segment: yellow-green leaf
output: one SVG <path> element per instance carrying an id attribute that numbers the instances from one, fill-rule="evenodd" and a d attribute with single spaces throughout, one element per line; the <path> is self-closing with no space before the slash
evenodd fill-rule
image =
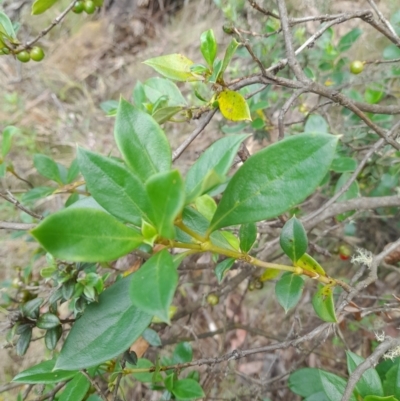
<path id="1" fill-rule="evenodd" d="M 302 257 L 295 262 L 294 265 L 302 268 L 305 270 L 310 271 L 317 274 L 321 276 L 326 276 L 326 274 L 324 270 L 318 262 L 309 255 L 306 252 Z"/>
<path id="2" fill-rule="evenodd" d="M 327 285 L 320 288 L 315 294 L 312 299 L 312 304 L 315 311 L 319 318 L 326 322 L 337 322 L 334 305 L 333 296 L 333 291 L 331 285 Z"/>
<path id="3" fill-rule="evenodd" d="M 259 278 L 260 281 L 263 282 L 271 280 L 277 277 L 281 272 L 281 270 L 277 269 L 267 268 Z"/>
<path id="4" fill-rule="evenodd" d="M 37 0 L 33 3 L 32 8 L 32 13 L 33 15 L 37 15 L 42 13 L 53 6 L 58 0 Z"/>
<path id="5" fill-rule="evenodd" d="M 250 111 L 246 101 L 242 95 L 234 91 L 224 90 L 219 94 L 218 98 L 219 108 L 223 116 L 227 119 L 233 121 L 251 120 Z"/>

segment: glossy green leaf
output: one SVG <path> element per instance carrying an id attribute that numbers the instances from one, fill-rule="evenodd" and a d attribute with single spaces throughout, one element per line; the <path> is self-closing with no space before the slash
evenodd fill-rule
<path id="1" fill-rule="evenodd" d="M 208 220 L 211 221 L 217 207 L 217 205 L 214 199 L 210 196 L 206 194 L 195 199 L 195 206 L 198 211 Z"/>
<path id="2" fill-rule="evenodd" d="M 192 207 L 188 206 L 183 209 L 182 216 L 183 223 L 189 228 L 201 236 L 205 236 L 206 231 L 209 225 L 209 221 L 205 217 Z M 182 231 L 177 227 L 176 232 L 177 237 L 176 238 L 177 241 L 186 242 L 197 242 L 191 237 Z"/>
<path id="3" fill-rule="evenodd" d="M 115 357 L 127 350 L 133 342 L 137 340 L 148 326 L 151 320 L 151 316 L 134 306 L 130 300 L 129 293 L 133 274 L 123 279 L 118 281 L 101 293 L 98 302 L 91 303 L 86 308 L 82 317 L 75 322 L 65 342 L 56 365 L 56 369 L 81 369 L 95 366 Z"/>
<path id="4" fill-rule="evenodd" d="M 142 241 L 141 235 L 136 231 L 127 227 L 108 214 L 99 210 L 87 208 L 80 208 L 71 206 L 46 218 L 36 227 L 31 232 L 35 239 L 50 253 L 54 256 L 60 259 L 72 261 L 95 262 L 107 261 L 116 259 L 128 253 L 137 247 Z"/>
<path id="5" fill-rule="evenodd" d="M 60 322 L 57 316 L 51 313 L 47 312 L 48 313 L 41 314 L 36 323 L 36 326 L 41 329 L 46 329 L 44 330 L 52 329 L 60 325 Z"/>
<path id="6" fill-rule="evenodd" d="M 142 337 L 152 346 L 153 346 L 157 347 L 162 345 L 161 339 L 160 338 L 157 332 L 149 328 L 148 328 L 143 332 Z"/>
<path id="7" fill-rule="evenodd" d="M 11 148 L 11 144 L 13 135 L 15 134 L 19 131 L 17 127 L 12 126 L 8 126 L 3 130 L 2 135 L 2 157 L 4 158 L 9 152 Z"/>
<path id="8" fill-rule="evenodd" d="M 329 133 L 329 126 L 325 119 L 321 116 L 317 114 L 313 114 L 308 117 L 304 128 L 304 132 L 311 133 Z"/>
<path id="9" fill-rule="evenodd" d="M 158 77 L 152 77 L 145 81 L 143 87 L 144 92 L 149 101 L 154 104 L 160 97 L 165 96 L 167 97 L 167 104 L 170 106 L 186 106 L 186 100 L 182 95 L 178 87 L 170 80 Z"/>
<path id="10" fill-rule="evenodd" d="M 356 42 L 358 38 L 362 35 L 363 31 L 359 28 L 358 27 L 353 29 L 342 37 L 339 41 L 338 46 L 338 51 L 341 53 L 346 51 L 350 49 L 354 42 Z"/>
<path id="11" fill-rule="evenodd" d="M 358 392 L 362 397 L 366 397 L 368 395 L 383 396 L 384 394 L 381 380 L 376 370 L 372 368 L 365 371 L 357 383 L 356 388 Z M 365 359 L 350 351 L 346 351 L 347 362 L 348 370 L 349 374 L 353 373 L 357 366 L 361 364 Z"/>
<path id="12" fill-rule="evenodd" d="M 192 379 L 184 379 L 180 380 L 176 380 L 173 386 L 172 392 L 178 399 L 183 400 L 191 400 L 201 398 L 205 396 L 205 395 L 199 383 Z"/>
<path id="13" fill-rule="evenodd" d="M 16 35 L 14 29 L 13 24 L 9 18 L 4 12 L 0 11 L 0 41 L 2 36 L 1 33 L 5 34 L 8 38 L 15 39 Z"/>
<path id="14" fill-rule="evenodd" d="M 223 178 L 229 170 L 242 141 L 243 141 L 249 136 L 243 133 L 242 135 L 228 136 L 220 139 L 212 144 L 196 161 L 189 170 L 186 176 L 185 184 L 186 198 L 186 202 L 190 203 L 197 197 L 212 189 L 215 185 L 221 184 L 217 180 L 213 181 L 211 178 L 214 176 Z M 215 175 L 209 174 L 211 173 L 215 173 Z"/>
<path id="15" fill-rule="evenodd" d="M 153 380 L 154 372 L 141 372 L 139 373 L 132 373 L 133 377 L 137 380 L 141 382 L 147 383 L 151 383 Z M 150 360 L 143 358 L 139 358 L 136 365 L 135 364 L 135 369 L 148 369 L 153 367 L 154 365 Z"/>
<path id="16" fill-rule="evenodd" d="M 59 169 L 56 162 L 48 156 L 41 154 L 34 154 L 34 164 L 38 172 L 43 176 L 60 184 L 62 184 L 62 180 L 60 174 Z"/>
<path id="17" fill-rule="evenodd" d="M 121 99 L 117 114 L 114 133 L 117 145 L 126 163 L 140 179 L 144 182 L 151 176 L 162 171 L 170 170 L 171 166 L 171 150 L 167 139 L 163 131 L 151 116 L 135 107 L 125 100 Z"/>
<path id="18" fill-rule="evenodd" d="M 153 209 L 153 222 L 160 236 L 171 239 L 175 238 L 174 220 L 181 212 L 183 208 L 185 199 L 184 184 L 181 176 L 179 170 L 173 170 L 166 172 L 157 174 L 150 178 L 146 183 L 146 188 L 151 205 Z"/>
<path id="19" fill-rule="evenodd" d="M 58 401 L 79 401 L 83 400 L 88 391 L 90 387 L 90 382 L 82 373 L 78 373 L 66 386 L 60 395 Z"/>
<path id="20" fill-rule="evenodd" d="M 239 169 L 230 181 L 224 193 L 211 223 L 210 232 L 220 228 L 232 225 L 260 221 L 278 216 L 302 201 L 313 192 L 324 177 L 329 168 L 335 152 L 337 137 L 321 134 L 299 134 L 276 143 L 250 157 Z"/>
<path id="21" fill-rule="evenodd" d="M 32 384 L 47 384 L 56 383 L 67 380 L 75 376 L 79 372 L 68 370 L 70 371 L 62 370 L 53 371 L 56 363 L 55 359 L 43 362 L 42 362 L 17 374 L 13 379 L 13 382 Z"/>
<path id="22" fill-rule="evenodd" d="M 71 164 L 68 170 L 67 177 L 67 183 L 71 183 L 76 179 L 80 172 L 79 165 L 77 159 L 74 159 Z"/>
<path id="23" fill-rule="evenodd" d="M 166 389 L 170 392 L 172 392 L 174 382 L 175 382 L 176 377 L 176 373 L 174 372 L 170 374 L 164 379 L 164 385 Z"/>
<path id="24" fill-rule="evenodd" d="M 357 162 L 355 159 L 348 157 L 337 157 L 332 161 L 331 170 L 339 173 L 350 172 L 354 172 L 357 167 Z"/>
<path id="25" fill-rule="evenodd" d="M 367 87 L 364 94 L 365 101 L 370 104 L 374 104 L 379 103 L 379 102 L 383 97 L 385 93 L 383 90 L 383 88 L 381 89 L 373 87 Z"/>
<path id="26" fill-rule="evenodd" d="M 328 322 L 337 322 L 334 306 L 333 295 L 332 287 L 328 285 L 324 286 L 321 286 L 314 295 L 312 299 L 312 304 L 315 311 L 318 316 L 322 320 Z"/>
<path id="27" fill-rule="evenodd" d="M 35 0 L 33 4 L 32 5 L 32 15 L 36 15 L 41 14 L 43 13 L 54 5 L 58 0 Z"/>
<path id="28" fill-rule="evenodd" d="M 17 342 L 16 347 L 16 354 L 19 356 L 23 356 L 26 352 L 30 344 L 32 336 L 32 327 L 27 327 L 20 335 Z"/>
<path id="29" fill-rule="evenodd" d="M 239 45 L 239 43 L 235 40 L 237 39 L 232 39 L 225 52 L 224 58 L 222 64 L 221 70 L 219 75 L 222 76 L 230 63 Z"/>
<path id="30" fill-rule="evenodd" d="M 216 231 L 212 233 L 211 232 L 210 239 L 212 243 L 212 244 L 221 248 L 227 249 L 229 250 L 238 252 L 240 248 L 240 244 L 238 238 L 231 233 L 227 231 Z"/>
<path id="31" fill-rule="evenodd" d="M 40 306 L 41 306 L 43 302 L 43 298 L 36 298 L 27 302 L 21 307 L 21 311 L 24 317 L 27 317 L 31 319 L 36 319 L 39 315 Z"/>
<path id="32" fill-rule="evenodd" d="M 236 260 L 232 258 L 228 258 L 223 261 L 217 264 L 217 265 L 215 268 L 215 273 L 219 284 L 220 283 L 221 283 L 225 275 L 230 269 L 233 265 L 235 261 Z"/>
<path id="33" fill-rule="evenodd" d="M 279 303 L 284 309 L 286 313 L 299 302 L 303 291 L 304 285 L 304 280 L 301 276 L 288 272 L 284 273 L 275 286 L 275 292 L 277 299 Z"/>
<path id="34" fill-rule="evenodd" d="M 212 67 L 217 53 L 217 44 L 213 29 L 209 29 L 201 34 L 200 39 L 200 49 L 203 56 L 205 60 L 211 68 Z"/>
<path id="35" fill-rule="evenodd" d="M 319 263 L 309 255 L 306 252 L 302 257 L 295 262 L 294 265 L 300 267 L 304 269 L 312 272 L 316 274 L 317 275 L 326 276 L 326 273 Z"/>
<path id="36" fill-rule="evenodd" d="M 142 218 L 149 222 L 151 219 L 151 210 L 149 206 L 149 199 L 144 184 L 122 164 L 110 158 L 79 148 L 78 151 L 78 160 L 80 169 L 85 179 L 89 191 L 95 200 L 110 213 L 124 222 L 129 222 L 139 226 L 141 225 Z"/>
<path id="37" fill-rule="evenodd" d="M 216 59 L 213 64 L 212 73 L 208 80 L 209 83 L 216 83 L 218 80 L 221 74 L 223 62 L 224 61 Z"/>
<path id="38" fill-rule="evenodd" d="M 172 358 L 172 364 L 187 363 L 192 361 L 193 357 L 193 352 L 191 344 L 188 342 L 182 342 L 177 344 L 174 350 Z"/>
<path id="39" fill-rule="evenodd" d="M 395 396 L 395 397 L 400 399 L 400 361 L 395 361 L 398 362 L 393 365 L 389 370 L 386 375 L 386 377 L 383 384 L 384 390 L 384 394 L 386 395 L 390 395 Z"/>
<path id="40" fill-rule="evenodd" d="M 45 335 L 45 344 L 47 349 L 52 350 L 56 348 L 57 343 L 61 337 L 62 333 L 62 326 L 60 325 L 51 329 L 48 329 Z"/>
<path id="41" fill-rule="evenodd" d="M 173 262 L 171 255 L 165 249 L 154 255 L 136 272 L 133 275 L 130 287 L 130 295 L 132 302 L 136 307 L 150 315 L 158 317 L 162 321 L 169 323 L 169 311 L 178 282 L 178 274 Z"/>
<path id="42" fill-rule="evenodd" d="M 172 54 L 149 59 L 143 62 L 147 65 L 151 67 L 163 76 L 172 80 L 181 81 L 193 81 L 198 80 L 198 77 L 191 72 L 190 67 L 194 64 L 191 60 L 184 56 L 180 54 Z"/>
<path id="43" fill-rule="evenodd" d="M 307 234 L 301 222 L 294 216 L 289 220 L 287 221 L 282 229 L 280 236 L 280 243 L 281 247 L 287 256 L 294 262 L 298 261 L 305 253 L 307 249 L 308 245 L 308 241 Z"/>
<path id="44" fill-rule="evenodd" d="M 183 110 L 183 106 L 168 106 L 159 109 L 152 114 L 152 116 L 157 123 L 161 124 L 169 120 L 178 113 Z"/>
<path id="45" fill-rule="evenodd" d="M 239 230 L 240 248 L 242 252 L 249 252 L 253 246 L 257 238 L 257 227 L 255 223 L 246 223 L 241 225 Z"/>
<path id="46" fill-rule="evenodd" d="M 236 121 L 251 120 L 251 116 L 249 108 L 245 98 L 239 93 L 234 91 L 228 90 L 223 90 L 217 97 L 220 112 L 225 118 L 232 121 Z"/>

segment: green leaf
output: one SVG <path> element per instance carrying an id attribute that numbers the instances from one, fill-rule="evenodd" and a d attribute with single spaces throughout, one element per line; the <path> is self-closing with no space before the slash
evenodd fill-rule
<path id="1" fill-rule="evenodd" d="M 297 262 L 305 253 L 307 249 L 308 245 L 308 240 L 306 232 L 301 222 L 294 216 L 286 222 L 281 232 L 280 237 L 280 243 L 281 247 L 285 253 L 293 262 Z"/>
<path id="2" fill-rule="evenodd" d="M 161 124 L 169 120 L 175 115 L 182 110 L 183 110 L 183 106 L 168 106 L 159 109 L 155 111 L 152 115 L 152 116 L 157 123 Z"/>
<path id="3" fill-rule="evenodd" d="M 158 77 L 152 77 L 145 81 L 143 88 L 145 94 L 149 101 L 154 104 L 160 97 L 165 96 L 167 97 L 169 106 L 186 106 L 186 100 L 182 95 L 178 87 L 172 82 L 170 80 Z"/>
<path id="4" fill-rule="evenodd" d="M 384 394 L 381 380 L 376 370 L 372 368 L 365 371 L 357 383 L 356 388 L 359 393 L 362 397 L 366 397 L 368 395 L 383 396 Z M 350 351 L 346 351 L 348 371 L 351 375 L 357 367 L 357 366 L 361 364 L 365 359 L 355 354 Z"/>
<path id="5" fill-rule="evenodd" d="M 217 182 L 209 178 L 216 177 L 214 176 L 223 178 L 227 173 L 230 167 L 242 141 L 243 141 L 249 136 L 243 133 L 242 135 L 226 136 L 213 143 L 196 161 L 189 170 L 186 176 L 185 184 L 186 198 L 186 203 L 190 203 L 197 197 L 203 194 L 211 189 L 215 186 L 221 183 L 221 181 Z"/>
<path id="6" fill-rule="evenodd" d="M 183 208 L 185 197 L 183 180 L 178 170 L 173 170 L 152 176 L 146 183 L 146 188 L 151 205 L 153 209 L 153 221 L 160 236 L 171 239 L 175 238 L 174 220 L 179 215 Z"/>
<path id="7" fill-rule="evenodd" d="M 307 121 L 304 128 L 304 132 L 311 133 L 329 133 L 329 126 L 325 119 L 321 116 L 317 114 L 311 114 L 307 119 Z"/>
<path id="8" fill-rule="evenodd" d="M 56 363 L 55 359 L 43 362 L 42 362 L 17 374 L 13 379 L 13 382 L 32 384 L 49 384 L 56 383 L 67 380 L 75 376 L 79 372 L 75 371 L 69 371 L 63 370 L 53 371 Z"/>
<path id="9" fill-rule="evenodd" d="M 331 170 L 339 173 L 350 172 L 354 172 L 357 167 L 357 162 L 355 159 L 348 157 L 338 157 L 333 160 L 331 167 Z"/>
<path id="10" fill-rule="evenodd" d="M 8 38 L 15 39 L 16 35 L 14 29 L 13 24 L 9 18 L 4 12 L 0 11 L 0 43 L 2 37 L 1 33 L 5 34 Z"/>
<path id="11" fill-rule="evenodd" d="M 17 342 L 16 347 L 16 354 L 19 356 L 23 356 L 26 352 L 30 344 L 32 336 L 32 327 L 27 327 L 20 335 Z"/>
<path id="12" fill-rule="evenodd" d="M 71 183 L 76 179 L 80 172 L 79 165 L 77 159 L 74 159 L 71 164 L 68 170 L 67 177 L 67 183 Z"/>
<path id="13" fill-rule="evenodd" d="M 57 258 L 72 261 L 95 262 L 114 260 L 128 253 L 137 247 L 142 241 L 141 235 L 136 231 L 125 226 L 110 215 L 99 210 L 87 208 L 80 208 L 71 206 L 46 218 L 36 227 L 30 232 L 38 242 L 50 253 Z"/>
<path id="14" fill-rule="evenodd" d="M 117 114 L 114 134 L 117 145 L 126 163 L 140 179 L 144 182 L 151 176 L 162 171 L 170 170 L 171 166 L 171 150 L 167 139 L 163 131 L 151 116 L 135 107 L 123 99 L 121 99 Z"/>
<path id="15" fill-rule="evenodd" d="M 285 139 L 262 150 L 249 158 L 239 169 L 230 181 L 224 193 L 211 223 L 209 232 L 231 225 L 260 221 L 278 216 L 302 201 L 315 190 L 327 172 L 334 157 L 337 138 L 331 135 L 317 134 L 301 134 Z"/>
<path id="16" fill-rule="evenodd" d="M 249 108 L 247 103 L 244 97 L 239 93 L 234 91 L 228 90 L 223 90 L 217 97 L 220 113 L 227 119 L 233 121 L 251 120 L 251 116 Z"/>
<path id="17" fill-rule="evenodd" d="M 88 391 L 90 387 L 90 381 L 81 373 L 79 373 L 68 383 L 58 399 L 60 401 L 79 401 L 83 400 Z"/>
<path id="18" fill-rule="evenodd" d="M 35 1 L 32 6 L 32 15 L 36 15 L 41 14 L 43 13 L 54 5 L 58 0 L 35 0 Z"/>
<path id="19" fill-rule="evenodd" d="M 172 392 L 178 399 L 183 400 L 190 400 L 205 397 L 205 395 L 199 383 L 192 379 L 184 379 L 180 380 L 176 380 L 173 386 Z"/>
<path id="20" fill-rule="evenodd" d="M 324 286 L 321 286 L 318 290 L 314 295 L 312 299 L 312 304 L 314 309 L 316 313 L 323 321 L 330 322 L 337 322 L 334 306 L 333 295 L 332 287 L 328 285 Z"/>
<path id="21" fill-rule="evenodd" d="M 195 199 L 195 206 L 198 211 L 205 217 L 207 218 L 207 220 L 211 221 L 217 207 L 217 205 L 214 199 L 210 196 L 206 194 Z"/>
<path id="22" fill-rule="evenodd" d="M 398 401 L 398 399 L 393 396 L 389 396 L 383 397 L 371 395 L 372 396 L 367 396 L 362 400 L 365 401 Z"/>
<path id="23" fill-rule="evenodd" d="M 65 342 L 56 365 L 56 369 L 82 369 L 95 366 L 115 357 L 122 353 L 132 345 L 141 335 L 148 326 L 151 320 L 151 316 L 133 305 L 129 296 L 129 291 L 134 275 L 129 276 L 118 281 L 101 293 L 98 302 L 89 304 L 86 308 L 82 317 L 75 322 Z"/>
<path id="24" fill-rule="evenodd" d="M 379 101 L 384 97 L 385 93 L 383 90 L 379 89 L 375 89 L 371 87 L 369 87 L 365 90 L 364 97 L 367 103 L 371 104 L 375 104 L 380 102 Z"/>
<path id="25" fill-rule="evenodd" d="M 21 311 L 24 317 L 26 317 L 32 319 L 37 319 L 37 318 L 39 314 L 40 306 L 41 306 L 43 302 L 43 298 L 36 298 L 27 302 L 21 307 Z"/>
<path id="26" fill-rule="evenodd" d="M 221 283 L 226 273 L 233 265 L 235 261 L 236 260 L 232 258 L 228 258 L 223 261 L 217 264 L 217 265 L 215 269 L 215 273 L 219 284 L 220 283 Z"/>
<path id="27" fill-rule="evenodd" d="M 142 218 L 149 222 L 151 219 L 151 210 L 149 206 L 149 199 L 144 184 L 122 164 L 110 158 L 79 148 L 78 149 L 78 160 L 80 169 L 86 181 L 87 186 L 91 194 L 96 201 L 110 213 L 124 222 L 129 222 L 139 226 L 141 225 Z"/>
<path id="28" fill-rule="evenodd" d="M 60 322 L 57 316 L 51 313 L 47 312 L 47 313 L 42 314 L 37 321 L 36 326 L 41 329 L 46 329 L 44 330 L 52 329 L 60 325 Z"/>
<path id="29" fill-rule="evenodd" d="M 220 60 L 216 59 L 213 64 L 212 73 L 208 80 L 209 83 L 216 83 L 218 80 L 220 76 L 222 69 L 222 60 Z"/>
<path id="30" fill-rule="evenodd" d="M 339 42 L 338 45 L 338 51 L 341 53 L 346 51 L 350 49 L 354 42 L 356 42 L 363 32 L 359 27 L 353 29 L 342 37 Z"/>
<path id="31" fill-rule="evenodd" d="M 394 44 L 391 44 L 386 47 L 385 48 L 383 52 L 383 57 L 385 60 L 389 60 L 399 58 L 400 56 L 400 48 L 398 47 Z"/>
<path id="32" fill-rule="evenodd" d="M 383 385 L 384 389 L 384 394 L 387 395 L 392 395 L 396 397 L 396 398 L 400 398 L 400 361 L 398 360 L 397 360 L 395 365 L 390 368 L 386 375 L 386 377 Z"/>
<path id="33" fill-rule="evenodd" d="M 141 382 L 148 383 L 162 381 L 162 378 L 159 372 L 143 372 L 141 373 L 132 373 L 133 377 L 137 380 Z M 140 358 L 135 366 L 135 369 L 148 369 L 154 367 L 154 364 L 149 360 L 144 358 Z"/>
<path id="34" fill-rule="evenodd" d="M 239 44 L 236 40 L 237 39 L 232 39 L 225 52 L 224 58 L 223 60 L 221 69 L 219 75 L 220 76 L 222 77 L 224 73 L 231 61 L 233 56 L 238 48 Z"/>
<path id="35" fill-rule="evenodd" d="M 23 203 L 33 203 L 38 200 L 44 198 L 48 196 L 54 192 L 55 188 L 53 188 L 45 186 L 40 186 L 42 187 L 37 187 L 30 190 L 26 193 L 23 195 L 22 200 Z"/>
<path id="36" fill-rule="evenodd" d="M 165 249 L 154 255 L 136 272 L 132 276 L 130 288 L 130 295 L 132 302 L 136 307 L 145 312 L 160 319 L 165 322 L 170 323 L 169 310 L 178 282 L 178 274 L 173 262 L 171 255 Z"/>
<path id="37" fill-rule="evenodd" d="M 275 284 L 275 292 L 277 299 L 279 303 L 284 309 L 286 313 L 293 307 L 297 304 L 301 297 L 303 291 L 304 285 L 304 279 L 298 275 L 288 272 L 283 274 L 279 281 Z"/>
<path id="38" fill-rule="evenodd" d="M 167 390 L 171 392 L 172 392 L 174 382 L 175 382 L 176 375 L 174 371 L 173 373 L 169 374 L 164 380 L 164 385 Z"/>
<path id="39" fill-rule="evenodd" d="M 59 169 L 56 162 L 48 156 L 41 154 L 34 154 L 34 164 L 38 172 L 43 176 L 60 184 L 62 184 L 62 180 L 60 174 Z"/>
<path id="40" fill-rule="evenodd" d="M 143 332 L 142 337 L 152 346 L 153 346 L 157 347 L 162 345 L 161 339 L 160 338 L 157 332 L 149 328 L 148 328 Z"/>
<path id="41" fill-rule="evenodd" d="M 203 56 L 205 60 L 209 65 L 211 67 L 212 67 L 217 53 L 217 44 L 214 33 L 212 29 L 209 29 L 201 34 L 200 39 L 200 49 Z"/>
<path id="42" fill-rule="evenodd" d="M 319 263 L 309 255 L 306 252 L 302 257 L 295 262 L 294 265 L 297 266 L 321 276 L 326 276 L 326 273 Z"/>
<path id="43" fill-rule="evenodd" d="M 240 225 L 240 231 L 239 229 L 240 247 L 241 251 L 247 253 L 250 251 L 254 244 L 257 238 L 257 227 L 255 223 L 248 223 Z"/>
<path id="44" fill-rule="evenodd" d="M 191 60 L 180 54 L 170 54 L 172 55 L 167 55 L 149 59 L 143 62 L 147 65 L 151 67 L 159 73 L 165 77 L 173 80 L 180 81 L 194 81 L 199 79 L 201 77 L 198 77 L 191 72 L 190 67 L 194 64 Z"/>
<path id="45" fill-rule="evenodd" d="M 193 357 L 193 352 L 191 344 L 188 342 L 182 342 L 177 344 L 174 350 L 172 358 L 172 364 L 187 363 L 192 361 Z"/>
<path id="46" fill-rule="evenodd" d="M 2 137 L 2 157 L 5 158 L 5 157 L 9 152 L 11 148 L 11 143 L 13 135 L 20 131 L 19 130 L 19 129 L 13 126 L 8 126 L 3 130 Z"/>
<path id="47" fill-rule="evenodd" d="M 58 341 L 61 337 L 62 333 L 62 326 L 60 325 L 56 327 L 48 330 L 47 331 L 45 335 L 45 344 L 47 349 L 52 350 L 56 347 Z"/>

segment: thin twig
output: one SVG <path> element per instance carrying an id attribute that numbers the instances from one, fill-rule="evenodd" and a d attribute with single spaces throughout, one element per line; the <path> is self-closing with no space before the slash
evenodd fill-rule
<path id="1" fill-rule="evenodd" d="M 367 0 L 368 2 L 374 10 L 380 20 L 390 31 L 393 35 L 398 37 L 397 33 L 396 32 L 393 27 L 387 19 L 386 19 L 378 8 L 374 1 L 375 0 Z"/>
<path id="2" fill-rule="evenodd" d="M 44 219 L 42 218 L 44 217 L 30 210 L 25 207 L 14 197 L 10 191 L 7 191 L 7 195 L 5 194 L 0 193 L 0 197 L 1 197 L 11 203 L 19 209 L 32 216 L 33 217 L 38 219 L 40 220 Z"/>
<path id="3" fill-rule="evenodd" d="M 284 137 L 284 117 L 286 113 L 294 102 L 298 99 L 299 95 L 300 96 L 306 91 L 301 89 L 300 90 L 294 91 L 292 95 L 290 97 L 285 103 L 282 107 L 279 113 L 278 120 L 278 127 L 279 131 L 278 140 L 282 140 Z"/>
<path id="4" fill-rule="evenodd" d="M 89 381 L 91 384 L 95 389 L 101 398 L 105 401 L 107 401 L 107 397 L 99 386 L 97 382 L 91 377 L 85 369 L 84 369 L 80 371 Z"/>
<path id="5" fill-rule="evenodd" d="M 0 229 L 20 230 L 27 231 L 34 228 L 36 225 L 37 224 L 22 223 L 12 222 L 8 222 L 0 221 Z"/>

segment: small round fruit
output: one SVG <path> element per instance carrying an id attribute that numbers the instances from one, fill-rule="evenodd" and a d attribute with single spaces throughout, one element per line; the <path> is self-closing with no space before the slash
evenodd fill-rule
<path id="1" fill-rule="evenodd" d="M 24 63 L 25 63 L 29 62 L 31 57 L 30 56 L 29 52 L 25 50 L 23 50 L 16 55 L 18 60 Z"/>
<path id="2" fill-rule="evenodd" d="M 8 55 L 10 52 L 9 48 L 5 47 L 4 47 L 1 49 L 2 53 Z"/>
<path id="3" fill-rule="evenodd" d="M 43 49 L 40 47 L 36 46 L 32 48 L 30 52 L 30 56 L 32 60 L 37 62 L 42 61 L 45 56 Z"/>
<path id="4" fill-rule="evenodd" d="M 262 281 L 259 280 L 261 279 L 258 279 L 254 281 L 254 285 L 255 289 L 259 290 L 263 288 L 264 286 L 264 285 Z"/>
<path id="5" fill-rule="evenodd" d="M 219 302 L 219 297 L 215 294 L 209 294 L 206 299 L 207 303 L 212 306 L 214 306 L 218 304 Z"/>
<path id="6" fill-rule="evenodd" d="M 350 65 L 350 72 L 353 74 L 360 74 L 364 69 L 364 63 L 361 61 L 353 61 Z"/>
<path id="7" fill-rule="evenodd" d="M 95 12 L 96 8 L 95 3 L 93 1 L 89 0 L 84 2 L 84 11 L 88 14 L 93 14 Z"/>
<path id="8" fill-rule="evenodd" d="M 73 12 L 77 14 L 79 14 L 83 12 L 84 10 L 84 3 L 82 1 L 78 0 L 79 1 L 76 1 L 72 9 Z"/>
<path id="9" fill-rule="evenodd" d="M 349 247 L 346 245 L 341 245 L 339 248 L 339 257 L 343 260 L 347 260 L 349 259 L 351 255 L 351 251 Z"/>

